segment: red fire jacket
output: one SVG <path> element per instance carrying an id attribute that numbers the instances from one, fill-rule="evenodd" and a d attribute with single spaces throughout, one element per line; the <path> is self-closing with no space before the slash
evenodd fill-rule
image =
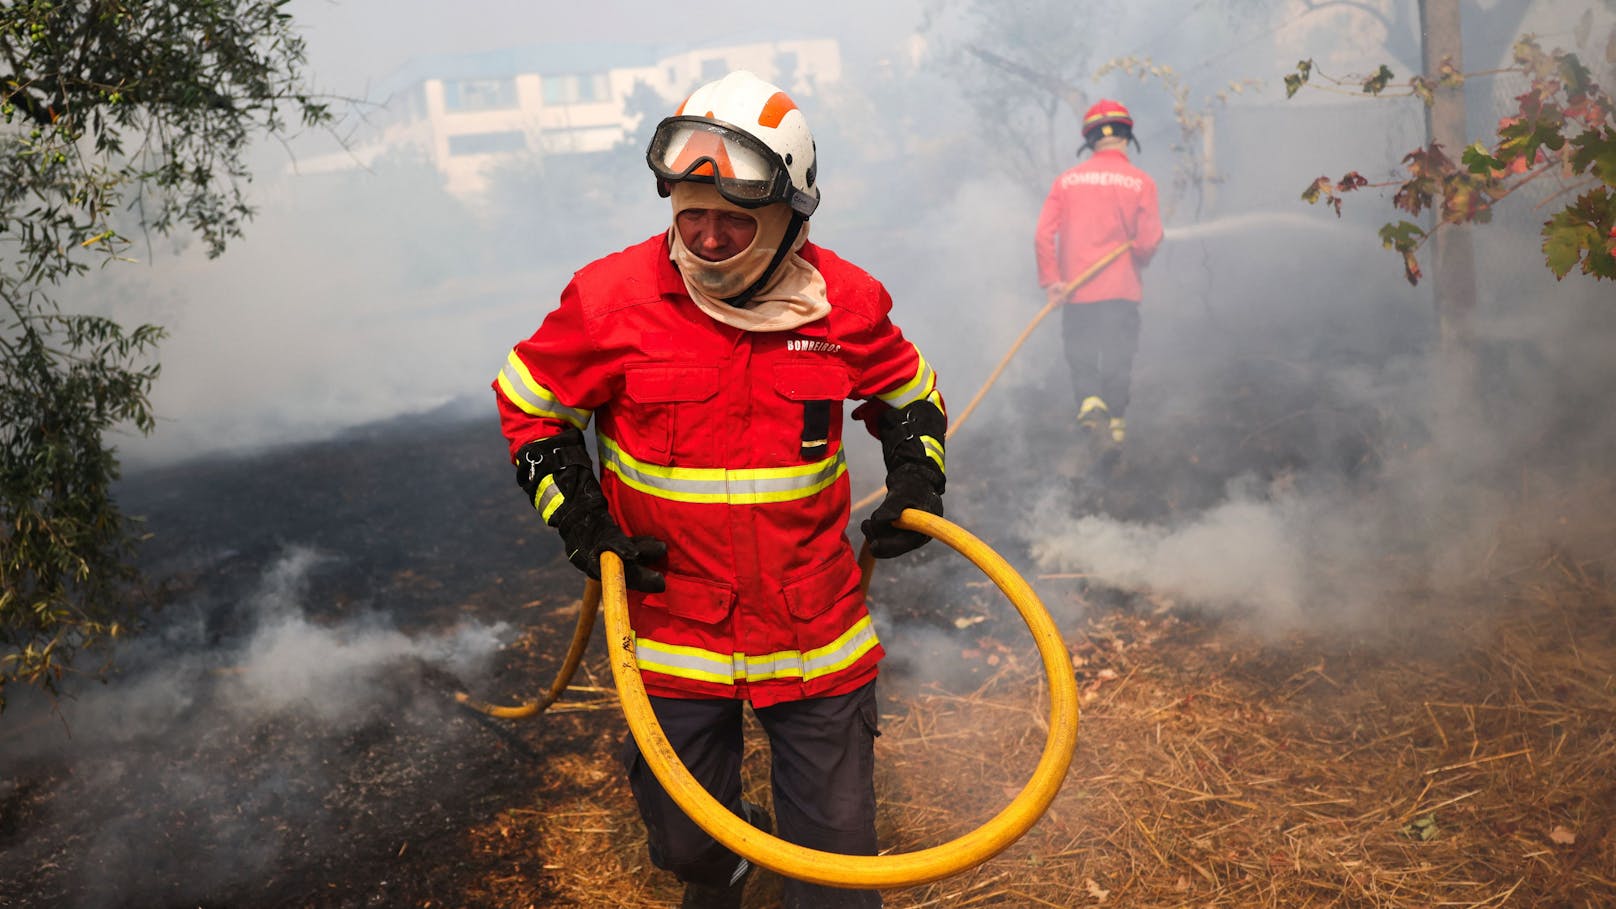
<path id="1" fill-rule="evenodd" d="M 1076 278 L 1121 243 L 1133 240 L 1132 254 L 1119 257 L 1067 297 L 1070 302 L 1083 303 L 1114 299 L 1141 301 L 1140 270 L 1151 260 L 1163 236 L 1154 181 L 1131 163 L 1121 150 L 1108 149 L 1065 171 L 1054 182 L 1043 205 L 1037 225 L 1035 245 L 1039 285 L 1044 288 Z"/>
<path id="2" fill-rule="evenodd" d="M 933 370 L 888 318 L 891 297 L 873 277 L 829 251 L 807 243 L 799 253 L 825 276 L 830 314 L 795 330 L 753 333 L 722 324 L 703 313 L 688 296 L 663 234 L 579 270 L 533 337 L 516 345 L 494 383 L 503 429 L 512 449 L 594 419 L 601 481 L 611 512 L 627 535 L 651 534 L 668 543 L 665 593 L 629 592 L 629 609 L 646 689 L 655 696 L 745 698 L 757 705 L 849 692 L 873 678 L 882 652 L 860 590 L 856 558 L 845 534 L 851 504 L 841 426 L 844 399 L 876 398 L 896 408 L 929 396 L 940 405 Z"/>

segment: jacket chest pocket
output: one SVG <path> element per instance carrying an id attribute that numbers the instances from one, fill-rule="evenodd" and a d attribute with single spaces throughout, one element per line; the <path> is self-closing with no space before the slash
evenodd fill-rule
<path id="1" fill-rule="evenodd" d="M 840 438 L 840 403 L 851 393 L 852 383 L 846 368 L 838 363 L 777 363 L 774 367 L 774 386 L 779 395 L 796 404 L 800 414 L 801 426 L 799 458 L 810 463 L 828 456 Z"/>
<path id="2" fill-rule="evenodd" d="M 641 364 L 625 369 L 625 395 L 634 405 L 634 414 L 618 429 L 625 437 L 621 441 L 639 455 L 654 457 L 663 463 L 670 463 L 676 438 L 690 438 L 706 423 L 706 431 L 713 431 L 716 420 L 702 420 L 702 405 L 716 395 L 719 385 L 719 367 L 696 365 Z"/>

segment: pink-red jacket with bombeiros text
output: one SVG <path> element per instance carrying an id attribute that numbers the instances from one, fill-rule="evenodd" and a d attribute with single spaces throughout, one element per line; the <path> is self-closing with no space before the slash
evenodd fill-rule
<path id="1" fill-rule="evenodd" d="M 1039 285 L 1044 288 L 1073 280 L 1119 245 L 1132 240 L 1130 253 L 1121 255 L 1069 295 L 1068 302 L 1081 303 L 1112 299 L 1142 300 L 1140 272 L 1156 252 L 1163 236 L 1155 184 L 1146 173 L 1133 165 L 1123 151 L 1110 149 L 1094 153 L 1089 159 L 1065 171 L 1054 182 L 1043 205 L 1037 225 L 1035 247 Z"/>

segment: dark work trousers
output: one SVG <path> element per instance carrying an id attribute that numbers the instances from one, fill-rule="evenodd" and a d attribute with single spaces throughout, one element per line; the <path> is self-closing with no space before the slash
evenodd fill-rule
<path id="1" fill-rule="evenodd" d="M 1095 394 L 1103 399 L 1111 416 L 1123 417 L 1129 402 L 1132 366 L 1137 349 L 1140 330 L 1139 304 L 1134 301 L 1114 299 L 1085 303 L 1062 304 L 1062 333 L 1074 391 L 1079 408 L 1085 398 Z"/>
<path id="2" fill-rule="evenodd" d="M 845 695 L 788 702 L 753 710 L 768 738 L 772 757 L 771 778 L 776 833 L 784 840 L 813 849 L 859 855 L 876 854 L 873 738 L 878 735 L 875 681 Z M 650 698 L 650 704 L 667 738 L 690 772 L 717 801 L 741 816 L 743 737 L 741 700 Z M 653 775 L 631 736 L 626 738 L 623 759 L 646 828 L 652 862 L 685 881 L 721 885 L 729 882 L 740 858 L 706 834 L 680 810 Z M 785 878 L 784 905 L 789 909 L 828 909 L 881 907 L 880 892 L 825 887 Z"/>

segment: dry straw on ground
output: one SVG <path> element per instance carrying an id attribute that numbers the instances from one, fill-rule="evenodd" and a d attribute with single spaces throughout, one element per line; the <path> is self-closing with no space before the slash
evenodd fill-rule
<path id="1" fill-rule="evenodd" d="M 1066 632 L 1085 701 L 1077 755 L 1053 807 L 1022 840 L 976 870 L 936 883 L 885 894 L 888 907 L 1396 907 L 1613 906 L 1616 894 L 1616 598 L 1605 580 L 1564 558 L 1550 558 L 1506 580 L 1479 584 L 1475 599 L 1403 603 L 1377 632 L 1351 638 L 1256 640 L 1226 621 L 1149 607 L 1098 613 Z M 882 843 L 896 852 L 931 846 L 970 830 L 1002 807 L 1025 781 L 1043 744 L 1044 695 L 1040 664 L 1025 641 L 981 638 L 962 648 L 958 659 L 980 662 L 979 684 L 972 690 L 890 692 L 877 759 Z M 560 892 L 573 906 L 660 907 L 677 905 L 678 887 L 649 864 L 638 821 L 609 744 L 623 729 L 620 715 L 605 709 L 574 718 L 602 728 L 596 753 L 558 759 L 552 774 L 580 797 L 535 791 L 530 806 L 505 812 L 472 836 L 513 868 L 477 897 L 493 906 L 526 907 L 539 889 Z M 766 802 L 765 753 L 757 745 L 748 757 L 750 797 Z M 749 908 L 776 905 L 779 881 L 765 873 L 747 895 Z"/>

